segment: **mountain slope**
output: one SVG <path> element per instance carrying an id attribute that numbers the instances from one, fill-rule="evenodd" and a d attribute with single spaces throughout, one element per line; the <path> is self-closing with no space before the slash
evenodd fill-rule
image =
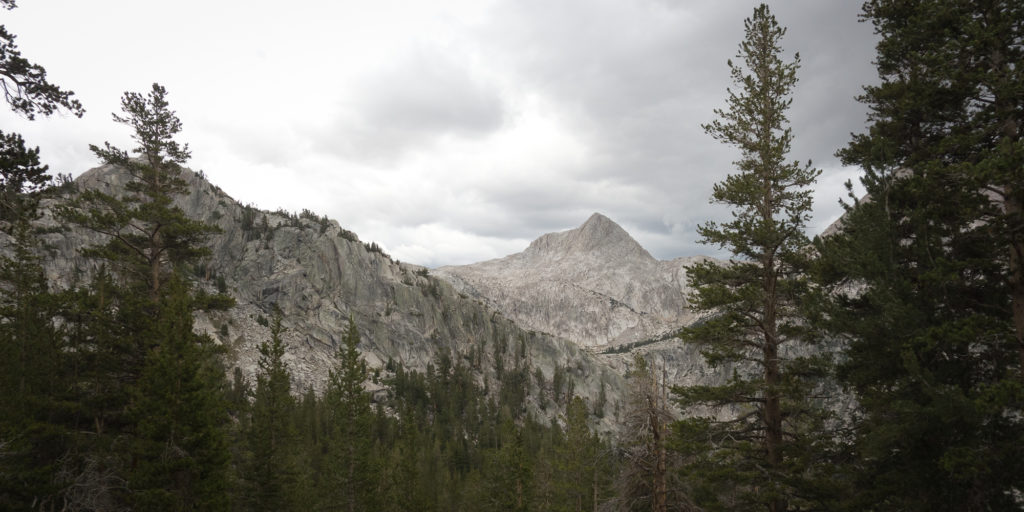
<path id="1" fill-rule="evenodd" d="M 563 339 L 525 330 L 479 301 L 460 294 L 421 267 L 393 261 L 374 245 L 364 243 L 333 221 L 308 213 L 269 212 L 242 205 L 197 174 L 185 172 L 190 192 L 176 202 L 188 216 L 214 224 L 223 231 L 210 239 L 212 254 L 203 266 L 193 269 L 195 281 L 210 289 L 222 287 L 236 299 L 238 306 L 227 312 L 198 315 L 195 328 L 207 332 L 228 348 L 228 367 L 237 366 L 249 377 L 256 371 L 257 344 L 270 336 L 266 321 L 275 303 L 284 313 L 286 361 L 292 371 L 298 392 L 309 386 L 321 390 L 350 316 L 355 320 L 361 335 L 360 350 L 376 374 L 385 373 L 389 359 L 421 372 L 445 356 L 472 367 L 479 381 L 496 394 L 505 385 L 523 386 L 524 409 L 548 418 L 557 416 L 565 390 L 553 390 L 551 383 L 557 371 L 572 380 L 575 392 L 594 404 L 603 386 L 610 411 L 618 409 L 626 388 L 622 376 L 594 355 Z M 78 248 L 103 241 L 101 236 L 75 228 L 63 231 L 49 209 L 44 212 L 45 242 L 52 248 L 47 268 L 50 279 L 65 287 L 85 279 L 92 263 L 78 256 Z M 121 169 L 105 166 L 86 172 L 75 181 L 79 189 L 96 188 L 112 194 L 123 189 L 128 177 Z M 610 414 L 603 419 L 602 429 L 607 431 L 616 420 Z"/>
<path id="2" fill-rule="evenodd" d="M 441 267 L 434 272 L 448 281 L 459 291 L 481 299 L 522 326 L 568 339 L 584 347 L 606 348 L 663 336 L 695 320 L 685 301 L 688 290 L 684 267 L 698 258 L 681 258 L 669 261 L 658 261 L 617 224 L 603 215 L 596 213 L 577 229 L 543 235 L 531 243 L 523 252 L 497 259 L 468 265 Z"/>

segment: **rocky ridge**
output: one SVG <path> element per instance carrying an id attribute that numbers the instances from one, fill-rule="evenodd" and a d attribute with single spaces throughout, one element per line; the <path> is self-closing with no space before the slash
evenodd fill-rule
<path id="1" fill-rule="evenodd" d="M 522 326 L 571 340 L 581 346 L 601 350 L 663 337 L 692 322 L 696 316 L 689 310 L 686 297 L 689 292 L 685 267 L 702 258 L 682 258 L 666 261 L 656 260 L 620 226 L 601 213 L 594 213 L 583 225 L 571 230 L 543 235 L 531 243 L 524 251 L 498 259 L 468 265 L 442 267 L 435 270 L 435 274 L 449 281 L 458 291 L 482 300 Z"/>
<path id="2" fill-rule="evenodd" d="M 219 226 L 222 232 L 210 238 L 211 257 L 194 271 L 194 279 L 208 289 L 224 288 L 238 303 L 231 311 L 197 315 L 195 329 L 208 333 L 228 348 L 228 367 L 238 367 L 250 378 L 256 370 L 257 344 L 270 336 L 266 322 L 275 304 L 284 312 L 286 361 L 293 373 L 296 391 L 322 388 L 350 316 L 361 331 L 360 349 L 376 376 L 384 373 L 389 359 L 421 372 L 444 356 L 468 365 L 493 394 L 506 385 L 524 386 L 524 407 L 542 417 L 557 418 L 560 399 L 550 385 L 557 371 L 573 383 L 573 391 L 595 406 L 601 390 L 605 389 L 607 414 L 595 425 L 602 430 L 611 430 L 617 422 L 613 411 L 620 411 L 626 388 L 623 374 L 596 355 L 563 338 L 524 328 L 480 300 L 458 291 L 422 267 L 395 261 L 374 244 L 364 243 L 336 222 L 305 211 L 301 214 L 263 211 L 237 202 L 200 175 L 187 170 L 188 194 L 176 202 L 188 216 Z M 41 222 L 50 252 L 46 270 L 52 282 L 68 287 L 85 280 L 92 263 L 77 254 L 81 247 L 102 242 L 102 236 L 76 228 L 61 230 L 50 209 L 52 202 L 47 204 Z M 83 174 L 75 181 L 79 188 L 94 188 L 116 194 L 127 181 L 126 172 L 104 165 Z"/>

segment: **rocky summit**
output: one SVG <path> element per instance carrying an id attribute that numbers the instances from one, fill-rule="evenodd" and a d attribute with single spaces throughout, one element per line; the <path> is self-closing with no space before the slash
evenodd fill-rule
<path id="1" fill-rule="evenodd" d="M 433 273 L 450 282 L 458 291 L 481 300 L 522 326 L 570 340 L 581 346 L 604 350 L 664 337 L 695 320 L 687 305 L 688 288 L 685 267 L 699 258 L 681 258 L 665 261 L 655 259 L 619 225 L 601 213 L 595 213 L 578 228 L 544 235 L 536 239 L 522 252 L 497 259 L 468 265 L 440 267 Z"/>

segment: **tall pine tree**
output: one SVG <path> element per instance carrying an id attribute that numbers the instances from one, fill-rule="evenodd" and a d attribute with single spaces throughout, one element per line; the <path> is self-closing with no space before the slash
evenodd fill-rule
<path id="1" fill-rule="evenodd" d="M 131 468 L 127 483 L 132 490 L 131 501 L 135 508 L 142 510 L 227 510 L 227 471 L 229 458 L 225 435 L 227 412 L 223 392 L 225 385 L 224 372 L 217 359 L 214 342 L 209 336 L 194 334 L 192 327 L 192 299 L 185 284 L 176 273 L 165 284 L 166 290 L 151 331 L 137 334 L 150 335 L 158 343 L 148 353 L 130 408 L 134 423 Z"/>
<path id="2" fill-rule="evenodd" d="M 216 227 L 189 218 L 174 203 L 175 198 L 187 193 L 187 183 L 182 177 L 183 165 L 190 156 L 187 144 L 181 144 L 174 139 L 183 126 L 166 99 L 166 89 L 154 83 L 148 95 L 132 92 L 126 92 L 121 101 L 124 116 L 114 115 L 114 120 L 131 127 L 137 146 L 131 151 L 139 156 L 132 158 L 128 152 L 106 143 L 103 148 L 93 145 L 89 148 L 105 163 L 125 170 L 130 177 L 121 196 L 115 196 L 94 189 L 85 191 L 68 207 L 61 210 L 67 220 L 108 237 L 109 242 L 91 249 L 90 254 L 111 263 L 127 282 L 146 289 L 154 301 L 158 299 L 161 286 L 178 264 L 194 262 L 209 252 L 204 243 L 209 235 L 218 231 Z"/>
<path id="3" fill-rule="evenodd" d="M 0 239 L 12 249 L 12 254 L 0 258 L 0 421 L 0 509 L 19 509 L 53 507 L 58 500 L 57 461 L 65 452 L 69 417 L 67 398 L 64 393 L 67 375 L 64 354 L 64 338 L 54 319 L 60 307 L 59 297 L 50 292 L 42 267 L 41 250 L 33 225 L 38 217 L 39 201 L 51 181 L 46 166 L 40 165 L 38 148 L 28 149 L 20 134 L 0 132 Z M 72 93 L 48 81 L 44 67 L 23 57 L 15 42 L 15 36 L 0 24 L 0 88 L 7 104 L 15 112 L 31 120 L 37 115 L 47 116 L 62 110 L 81 117 L 85 110 Z M 0 9 L 9 10 L 15 7 L 15 0 L 0 0 Z"/>
<path id="4" fill-rule="evenodd" d="M 320 505 L 323 510 L 357 511 L 373 509 L 378 497 L 374 495 L 378 482 L 374 461 L 372 430 L 373 414 L 371 408 L 370 394 L 364 389 L 364 383 L 368 377 L 367 367 L 357 348 L 360 338 L 354 322 L 350 317 L 347 331 L 337 353 L 337 367 L 329 372 L 328 386 L 323 399 L 328 428 L 326 435 L 329 463 L 324 469 L 327 474 L 322 476 L 323 489 L 320 495 L 328 498 Z"/>
<path id="5" fill-rule="evenodd" d="M 787 159 L 793 137 L 787 116 L 800 58 L 784 63 L 780 43 L 786 31 L 763 3 L 744 24 L 746 32 L 735 61 L 728 62 L 735 90 L 728 89 L 727 110 L 715 109 L 718 118 L 703 127 L 713 138 L 740 150 L 740 159 L 734 162 L 739 171 L 714 186 L 712 201 L 730 206 L 733 220 L 721 224 L 710 222 L 698 228 L 703 242 L 730 251 L 733 258 L 724 265 L 708 260 L 687 268 L 694 291 L 690 298 L 693 309 L 707 315 L 703 321 L 684 330 L 683 339 L 698 346 L 710 366 L 734 370 L 724 384 L 692 386 L 675 390 L 679 404 L 692 416 L 678 426 L 690 462 L 686 473 L 699 504 L 710 509 L 782 511 L 809 507 L 815 500 L 811 481 L 817 470 L 815 429 L 820 429 L 825 413 L 811 400 L 819 378 L 827 371 L 824 358 L 816 354 L 800 310 L 806 292 L 807 246 L 809 242 L 803 231 L 811 210 L 811 187 L 820 171 Z"/>
<path id="6" fill-rule="evenodd" d="M 46 167 L 39 163 L 39 150 L 26 148 L 21 135 L 0 133 L 0 240 L 9 241 L 10 255 L 0 256 L 0 391 L 0 463 L 0 508 L 19 508 L 21 503 L 52 502 L 55 493 L 54 478 L 56 463 L 65 445 L 63 433 L 66 426 L 62 412 L 66 379 L 63 335 L 54 320 L 59 308 L 59 298 L 51 293 L 42 267 L 41 248 L 32 223 L 39 217 L 39 202 L 50 180 Z"/>
<path id="7" fill-rule="evenodd" d="M 864 3 L 864 16 L 881 36 L 876 61 L 881 84 L 867 87 L 861 101 L 869 106 L 869 129 L 839 153 L 845 163 L 862 166 L 868 199 L 850 204 L 840 233 L 820 241 L 822 279 L 831 289 L 823 318 L 832 334 L 848 343 L 839 376 L 856 394 L 862 411 L 853 446 L 858 463 L 853 466 L 860 510 L 990 510 L 1019 508 L 1024 481 L 1024 342 L 1024 280 L 1021 266 L 1024 253 L 1024 144 L 1022 140 L 1024 46 L 1024 5 L 1010 1 L 959 2 L 874 0 Z"/>
<path id="8" fill-rule="evenodd" d="M 284 511 L 292 509 L 299 503 L 298 494 L 299 473 L 297 453 L 298 443 L 298 431 L 295 423 L 296 403 L 291 394 L 291 375 L 284 361 L 285 348 L 282 338 L 282 312 L 275 308 L 270 326 L 271 340 L 260 343 L 256 387 L 251 410 L 250 429 L 248 437 L 249 449 L 252 455 L 247 473 L 250 503 L 249 510 L 260 511 Z"/>
<path id="9" fill-rule="evenodd" d="M 208 337 L 193 334 L 192 315 L 194 311 L 227 308 L 234 302 L 227 296 L 211 296 L 194 291 L 184 277 L 186 267 L 208 252 L 203 243 L 216 228 L 188 218 L 173 202 L 187 191 L 181 166 L 189 156 L 187 147 L 174 140 L 182 125 L 166 101 L 166 91 L 156 83 L 148 95 L 129 92 L 122 97 L 123 116 L 114 115 L 114 120 L 132 127 L 138 159 L 108 144 L 103 149 L 91 147 L 105 162 L 128 173 L 123 193 L 115 196 L 95 190 L 86 190 L 63 205 L 59 213 L 66 219 L 105 236 L 106 242 L 85 251 L 101 264 L 94 288 L 77 294 L 83 303 L 74 307 L 76 317 L 69 318 L 76 357 L 91 366 L 78 387 L 89 391 L 81 400 L 92 405 L 84 413 L 92 416 L 95 435 L 70 478 L 74 482 L 90 476 L 91 461 L 99 461 L 128 486 L 120 499 L 127 507 L 168 509 L 197 508 L 212 510 L 225 509 L 227 456 L 224 434 L 228 419 L 223 395 L 226 385 L 218 354 Z"/>

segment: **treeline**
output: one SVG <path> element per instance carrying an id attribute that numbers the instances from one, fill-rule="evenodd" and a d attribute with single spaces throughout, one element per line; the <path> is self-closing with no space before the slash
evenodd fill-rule
<path id="1" fill-rule="evenodd" d="M 279 315 L 272 322 L 273 339 L 260 345 L 259 369 L 254 389 L 238 378 L 233 393 L 241 425 L 237 430 L 235 508 L 248 510 L 594 510 L 594 502 L 608 500 L 616 455 L 587 428 L 588 408 L 578 396 L 566 408 L 564 429 L 556 423 L 542 424 L 503 401 L 486 397 L 468 368 L 443 356 L 424 373 L 412 372 L 394 364 L 376 400 L 362 387 L 369 374 L 357 351 L 358 332 L 352 323 L 338 351 L 336 366 L 321 397 L 309 390 L 297 400 L 290 391 L 288 371 L 282 361 Z"/>

